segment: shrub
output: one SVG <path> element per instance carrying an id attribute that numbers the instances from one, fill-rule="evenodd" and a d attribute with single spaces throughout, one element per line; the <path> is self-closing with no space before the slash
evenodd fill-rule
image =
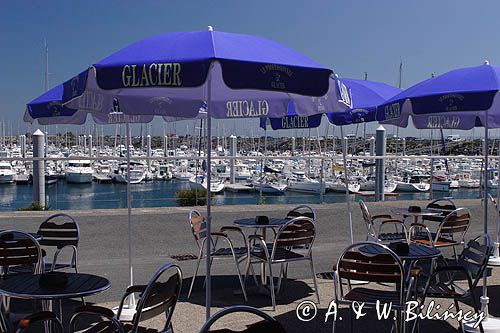
<path id="1" fill-rule="evenodd" d="M 206 205 L 206 190 L 198 189 L 185 189 L 187 190 L 182 190 L 176 193 L 176 201 L 179 206 L 202 206 Z"/>
<path id="2" fill-rule="evenodd" d="M 50 206 L 48 205 L 43 205 L 39 202 L 32 202 L 31 204 L 25 207 L 18 208 L 17 210 L 20 211 L 47 211 L 51 210 Z"/>

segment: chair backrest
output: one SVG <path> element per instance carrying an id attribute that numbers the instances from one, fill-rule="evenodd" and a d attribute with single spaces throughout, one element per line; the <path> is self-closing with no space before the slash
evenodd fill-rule
<path id="1" fill-rule="evenodd" d="M 441 237 L 452 235 L 454 240 L 463 240 L 468 229 L 470 225 L 471 216 L 470 211 L 466 208 L 459 208 L 449 213 L 443 220 L 440 225 L 436 234 L 436 242 Z"/>
<path id="2" fill-rule="evenodd" d="M 204 217 L 201 213 L 195 210 L 191 210 L 189 213 L 189 220 L 192 233 L 199 246 L 199 241 L 206 237 L 207 236 L 206 227 L 207 227 L 205 218 Z"/>
<path id="3" fill-rule="evenodd" d="M 82 333 L 124 333 L 124 330 L 122 324 L 115 316 L 114 312 L 110 309 L 102 307 L 90 305 L 89 304 L 76 308 L 74 313 L 70 320 L 69 327 L 69 333 L 75 333 L 77 332 Z M 78 327 L 82 324 L 86 328 Z"/>
<path id="4" fill-rule="evenodd" d="M 307 217 L 313 220 L 314 221 L 316 221 L 316 216 L 315 212 L 310 206 L 306 205 L 299 205 L 287 213 L 286 218 L 292 219 L 298 217 Z"/>
<path id="5" fill-rule="evenodd" d="M 38 234 L 42 236 L 42 238 L 39 243 L 43 246 L 57 247 L 59 250 L 65 246 L 78 246 L 80 232 L 79 231 L 79 227 L 74 218 L 67 214 L 59 213 L 60 214 L 55 214 L 46 219 L 39 227 Z"/>
<path id="6" fill-rule="evenodd" d="M 442 198 L 443 199 L 437 199 L 430 202 L 426 207 L 426 208 L 441 212 L 441 215 L 429 216 L 423 216 L 422 218 L 423 220 L 439 222 L 443 221 L 444 218 L 451 212 L 457 209 L 457 208 L 454 202 L 450 199 L 446 199 Z"/>
<path id="7" fill-rule="evenodd" d="M 363 200 L 360 200 L 359 203 L 362 215 L 363 220 L 367 229 L 367 239 L 376 239 L 379 237 L 377 237 L 373 223 L 373 220 L 369 211 L 366 205 Z"/>
<path id="8" fill-rule="evenodd" d="M 275 238 L 272 251 L 271 258 L 272 259 L 276 253 L 276 249 L 280 248 L 295 247 L 303 246 L 311 252 L 316 233 L 315 226 L 313 220 L 307 217 L 298 217 L 291 220 L 281 227 L 278 231 Z"/>
<path id="9" fill-rule="evenodd" d="M 41 266 L 42 252 L 39 244 L 31 234 L 10 230 L 0 231 L 0 266 L 31 265 L 33 265 L 35 273 L 41 273 Z"/>
<path id="10" fill-rule="evenodd" d="M 278 333 L 284 333 L 286 332 L 282 325 L 274 318 L 266 313 L 256 308 L 248 306 L 242 305 L 237 305 L 222 309 L 210 317 L 206 323 L 204 324 L 199 333 L 232 332 L 255 332 Z M 224 316 L 234 313 L 251 313 L 265 320 L 263 322 L 259 322 L 248 326 L 246 330 L 240 331 L 234 331 L 226 328 L 217 330 L 210 330 L 211 326 L 218 320 Z"/>
<path id="11" fill-rule="evenodd" d="M 170 263 L 160 268 L 151 279 L 143 293 L 141 295 L 136 308 L 136 313 L 133 319 L 133 328 L 131 332 L 136 332 L 140 322 L 147 320 L 164 313 L 166 320 L 164 330 L 168 329 L 171 323 L 171 319 L 181 290 L 182 278 L 182 272 L 179 266 L 173 263 Z"/>
<path id="12" fill-rule="evenodd" d="M 337 265 L 337 272 L 339 280 L 340 291 L 342 296 L 345 294 L 343 289 L 345 285 L 342 280 L 349 282 L 353 280 L 391 284 L 395 286 L 394 290 L 400 290 L 400 301 L 403 302 L 404 280 L 404 266 L 400 259 L 393 251 L 383 244 L 369 241 L 358 243 L 351 245 L 344 250 L 339 259 Z"/>
<path id="13" fill-rule="evenodd" d="M 469 241 L 462 252 L 459 256 L 458 260 L 458 264 L 463 267 L 468 271 L 473 282 L 473 287 L 475 287 L 481 279 L 484 271 L 487 267 L 489 258 L 492 253 L 493 248 L 491 240 L 488 235 L 481 235 Z"/>

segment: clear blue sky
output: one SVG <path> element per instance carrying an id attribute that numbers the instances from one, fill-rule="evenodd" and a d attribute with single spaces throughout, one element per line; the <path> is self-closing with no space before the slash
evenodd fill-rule
<path id="1" fill-rule="evenodd" d="M 297 50 L 331 68 L 342 77 L 362 78 L 367 71 L 369 79 L 397 85 L 399 61 L 403 60 L 403 89 L 431 76 L 432 72 L 439 74 L 455 68 L 479 65 L 487 58 L 493 65 L 500 65 L 500 18 L 500 2 L 496 1 L 437 0 L 403 1 L 399 0 L 361 1 L 294 1 L 290 0 L 214 1 L 71 1 L 29 0 L 9 1 L 0 1 L 0 74 L 0 119 L 11 121 L 14 131 L 21 126 L 24 104 L 44 92 L 44 63 L 43 40 L 47 40 L 49 47 L 50 85 L 55 85 L 122 47 L 147 36 L 167 32 L 204 30 L 210 24 L 217 30 L 257 35 L 273 39 Z M 249 134 L 248 130 L 233 121 L 221 121 L 227 133 L 235 130 L 241 134 Z M 183 132 L 186 124 L 176 124 L 177 130 Z M 157 133 L 163 126 L 158 124 L 154 128 Z"/>

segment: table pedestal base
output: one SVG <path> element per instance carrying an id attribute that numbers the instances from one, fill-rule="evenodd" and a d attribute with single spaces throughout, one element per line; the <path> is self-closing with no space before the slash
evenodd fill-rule
<path id="1" fill-rule="evenodd" d="M 488 307 L 489 299 L 488 297 L 480 296 L 481 307 L 481 311 L 486 315 L 485 319 L 481 322 L 485 333 L 500 333 L 500 319 L 490 316 L 488 312 Z M 475 322 L 468 322 L 464 324 L 464 332 L 480 332 L 480 327 L 474 328 Z"/>

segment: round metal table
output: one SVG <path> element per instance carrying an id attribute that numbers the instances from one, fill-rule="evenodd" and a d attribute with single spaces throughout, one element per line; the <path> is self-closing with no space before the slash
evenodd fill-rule
<path id="1" fill-rule="evenodd" d="M 398 215 L 407 216 L 412 216 L 414 219 L 414 223 L 418 222 L 418 218 L 420 217 L 427 216 L 434 216 L 441 215 L 441 212 L 439 212 L 435 210 L 425 208 L 421 208 L 420 211 L 418 211 L 412 212 L 407 209 L 409 208 L 401 208 L 399 209 L 393 209 L 392 208 L 391 213 Z"/>
<path id="2" fill-rule="evenodd" d="M 409 253 L 405 254 L 396 253 L 401 260 L 408 261 L 414 261 L 426 259 L 433 259 L 441 256 L 442 254 L 440 250 L 436 248 L 420 244 L 415 243 L 411 243 L 409 246 Z M 370 255 L 375 255 L 380 254 L 386 252 L 383 248 L 379 246 L 370 245 L 366 245 L 359 248 L 359 251 L 365 254 Z"/>
<path id="3" fill-rule="evenodd" d="M 26 274 L 12 275 L 0 280 L 0 294 L 14 298 L 42 300 L 47 302 L 47 307 L 49 311 L 54 311 L 53 301 L 58 300 L 88 296 L 107 290 L 111 285 L 109 280 L 103 277 L 90 274 L 80 273 L 66 273 L 68 280 L 67 285 L 60 287 L 44 287 L 39 284 L 40 275 Z M 62 322 L 61 313 L 61 304 L 59 304 L 60 309 L 58 315 Z"/>

